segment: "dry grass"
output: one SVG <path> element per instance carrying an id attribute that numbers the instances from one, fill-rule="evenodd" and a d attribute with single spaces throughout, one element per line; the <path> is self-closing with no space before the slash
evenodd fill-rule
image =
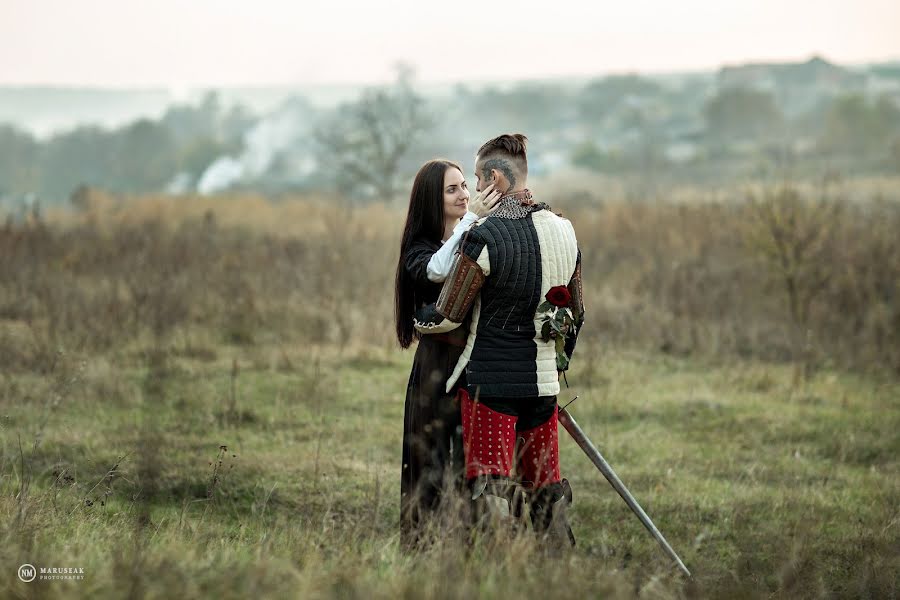
<path id="1" fill-rule="evenodd" d="M 815 292 L 808 316 L 812 369 L 798 382 L 792 376 L 794 317 L 782 275 L 758 245 L 773 229 L 760 226 L 756 206 L 743 200 L 647 204 L 613 200 L 554 204 L 574 220 L 584 254 L 589 319 L 570 374 L 573 412 L 697 576 L 693 583 L 680 579 L 652 540 L 570 441 L 562 441 L 562 468 L 576 490 L 573 522 L 580 548 L 562 562 L 539 559 L 529 539 L 517 540 L 511 553 L 480 545 L 470 556 L 449 542 L 412 556 L 398 550 L 398 472 L 402 401 L 411 355 L 395 350 L 391 320 L 393 275 L 402 211 L 392 206 L 349 209 L 332 199 L 134 199 L 128 204 L 98 195 L 77 214 L 50 214 L 47 222 L 0 229 L 0 487 L 2 595 L 10 597 L 131 597 L 210 596 L 470 598 L 541 594 L 548 597 L 897 597 L 900 552 L 898 409 L 898 209 L 892 202 L 845 203 L 816 255 L 830 267 L 828 284 Z M 21 563 L 85 567 L 85 580 L 22 584 L 12 572 Z M 802 192 L 793 219 L 803 225 L 820 199 Z"/>
<path id="2" fill-rule="evenodd" d="M 177 335 L 187 351 L 211 354 L 219 341 L 250 344 L 260 342 L 392 345 L 392 284 L 403 210 L 379 204 L 352 209 L 334 199 L 285 199 L 276 203 L 253 197 L 113 199 L 98 193 L 83 200 L 81 213 L 50 215 L 50 223 L 0 229 L 0 340 L 7 340 L 0 358 L 15 368 L 41 363 L 60 345 L 104 352 L 150 336 Z M 593 341 L 685 356 L 758 358 L 777 361 L 800 360 L 809 365 L 900 374 L 900 200 L 850 200 L 861 193 L 853 186 L 832 184 L 825 188 L 783 186 L 770 189 L 747 188 L 729 199 L 658 203 L 575 199 L 555 205 L 574 221 L 583 253 L 589 325 L 584 334 Z"/>
<path id="3" fill-rule="evenodd" d="M 277 347 L 222 346 L 220 362 L 168 357 L 168 365 L 117 368 L 121 398 L 104 397 L 109 385 L 106 370 L 88 370 L 51 405 L 43 400 L 56 378 L 69 381 L 78 364 L 61 363 L 51 380 L 14 378 L 25 395 L 4 394 L 0 492 L 2 563 L 84 567 L 85 580 L 24 585 L 9 572 L 2 593 L 11 597 L 169 597 L 176 589 L 182 597 L 365 597 L 456 598 L 526 595 L 539 588 L 545 597 L 889 597 L 897 592 L 898 505 L 897 386 L 832 373 L 815 375 L 799 393 L 792 388 L 790 368 L 747 362 L 712 368 L 669 357 L 607 351 L 601 363 L 583 362 L 572 368 L 574 414 L 695 574 L 695 581 L 686 582 L 570 439 L 561 440 L 563 471 L 575 488 L 572 523 L 579 541 L 577 552 L 562 560 L 546 560 L 526 536 L 501 551 L 487 543 L 468 553 L 455 543 L 452 528 L 435 531 L 440 543 L 412 556 L 398 550 L 399 439 L 402 420 L 402 391 L 411 357 L 396 351 L 352 350 L 339 357 L 315 346 L 289 349 L 293 370 L 265 360 Z M 233 382 L 238 418 L 228 414 Z M 585 357 L 596 354 L 596 346 L 579 349 Z M 234 382 L 229 363 L 242 365 Z"/>

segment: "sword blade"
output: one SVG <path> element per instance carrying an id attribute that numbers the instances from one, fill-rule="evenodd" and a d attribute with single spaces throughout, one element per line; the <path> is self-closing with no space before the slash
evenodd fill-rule
<path id="1" fill-rule="evenodd" d="M 558 420 L 613 487 L 665 551 L 688 577 L 692 577 L 690 572 L 649 517 L 584 432 L 566 409 L 562 408 L 558 413 Z"/>

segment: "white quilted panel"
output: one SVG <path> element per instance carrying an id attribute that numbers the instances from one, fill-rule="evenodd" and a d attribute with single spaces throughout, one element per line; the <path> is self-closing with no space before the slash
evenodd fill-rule
<path id="1" fill-rule="evenodd" d="M 476 337 L 481 308 L 481 297 L 479 292 L 474 301 L 472 311 L 472 319 L 467 340 L 466 345 L 451 375 L 448 379 L 446 387 L 446 393 L 450 392 L 453 386 L 459 378 L 467 364 L 471 356 Z"/>
<path id="2" fill-rule="evenodd" d="M 542 271 L 541 294 L 541 303 L 551 287 L 568 284 L 575 270 L 577 258 L 577 241 L 571 223 L 548 210 L 535 212 L 532 216 L 541 249 L 541 267 Z M 536 334 L 534 341 L 537 347 L 537 383 L 539 395 L 557 395 L 560 389 L 556 368 L 556 355 L 554 341 L 544 342 L 541 338 L 542 321 L 536 317 L 534 322 Z"/>

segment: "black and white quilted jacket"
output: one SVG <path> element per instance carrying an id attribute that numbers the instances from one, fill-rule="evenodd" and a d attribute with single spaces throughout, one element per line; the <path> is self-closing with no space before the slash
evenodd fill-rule
<path id="1" fill-rule="evenodd" d="M 553 213 L 546 205 L 531 203 L 528 190 L 502 199 L 500 208 L 492 215 L 478 221 L 466 234 L 437 303 L 421 308 L 416 315 L 416 328 L 423 333 L 439 333 L 457 328 L 470 310 L 472 318 L 465 348 L 446 386 L 449 391 L 465 368 L 470 394 L 486 397 L 531 397 L 556 395 L 560 390 L 554 341 L 544 342 L 540 335 L 541 321 L 537 309 L 551 287 L 568 286 L 579 331 L 583 322 L 583 306 L 580 270 L 580 253 L 572 224 L 566 219 Z M 565 352 L 570 357 L 576 343 L 574 335 L 566 340 Z"/>

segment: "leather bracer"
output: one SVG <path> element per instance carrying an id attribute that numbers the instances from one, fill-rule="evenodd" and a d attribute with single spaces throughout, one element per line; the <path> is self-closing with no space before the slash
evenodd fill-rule
<path id="1" fill-rule="evenodd" d="M 449 274 L 443 287 L 437 302 L 436 309 L 438 313 L 450 321 L 461 322 L 471 307 L 474 300 L 485 280 L 485 275 L 480 265 L 474 260 L 464 253 L 459 253 L 455 258 Z"/>

